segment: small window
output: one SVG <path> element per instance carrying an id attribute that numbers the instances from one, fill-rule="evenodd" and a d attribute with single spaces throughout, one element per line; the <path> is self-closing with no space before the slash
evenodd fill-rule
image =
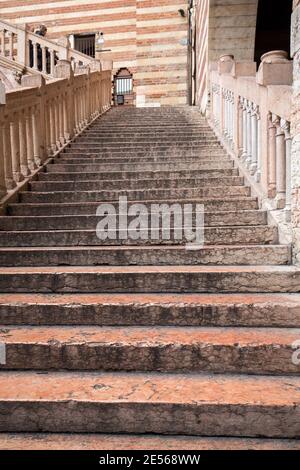
<path id="1" fill-rule="evenodd" d="M 78 35 L 74 35 L 74 48 L 78 51 L 91 57 L 95 58 L 95 34 L 76 34 Z"/>

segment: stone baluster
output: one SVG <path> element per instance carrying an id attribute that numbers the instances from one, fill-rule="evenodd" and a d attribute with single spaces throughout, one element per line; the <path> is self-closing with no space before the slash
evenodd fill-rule
<path id="1" fill-rule="evenodd" d="M 243 98 L 241 97 L 239 97 L 238 104 L 238 140 L 237 144 L 238 152 L 238 157 L 241 157 L 243 153 Z"/>
<path id="2" fill-rule="evenodd" d="M 276 127 L 275 123 L 278 118 L 270 112 L 268 115 L 268 197 L 273 199 L 276 195 Z"/>
<path id="3" fill-rule="evenodd" d="M 6 50 L 5 41 L 6 35 L 6 31 L 4 28 L 0 33 L 1 49 L 1 53 L 4 57 L 5 55 Z"/>
<path id="4" fill-rule="evenodd" d="M 59 122 L 59 127 L 60 125 L 59 133 L 59 137 L 61 146 L 63 146 L 65 143 L 64 121 L 64 105 L 65 95 L 64 95 L 60 98 L 59 103 L 59 117 L 60 115 Z"/>
<path id="5" fill-rule="evenodd" d="M 51 153 L 55 153 L 57 149 L 56 146 L 56 134 L 55 115 L 55 103 L 53 100 L 49 100 L 49 119 L 50 139 L 50 149 Z"/>
<path id="6" fill-rule="evenodd" d="M 262 161 L 262 139 L 261 120 L 261 116 L 259 108 L 258 107 L 257 116 L 257 165 L 256 178 L 256 182 L 260 182 L 261 181 Z"/>
<path id="7" fill-rule="evenodd" d="M 41 165 L 42 160 L 41 156 L 40 141 L 40 125 L 39 118 L 40 118 L 37 107 L 33 111 L 32 117 L 33 137 L 33 147 L 34 161 L 37 167 Z"/>
<path id="8" fill-rule="evenodd" d="M 2 123 L 0 125 L 0 198 L 2 198 L 6 193 L 6 188 L 5 171 L 4 158 L 3 131 L 4 129 Z"/>
<path id="9" fill-rule="evenodd" d="M 282 209 L 285 207 L 286 199 L 286 150 L 285 135 L 284 131 L 281 126 L 281 122 L 280 117 L 276 116 L 274 121 L 276 128 L 276 199 L 276 206 L 278 209 Z"/>
<path id="10" fill-rule="evenodd" d="M 291 207 L 291 162 L 292 142 L 292 138 L 290 130 L 290 123 L 283 119 L 281 119 L 280 126 L 284 133 L 285 139 L 285 144 L 286 166 L 286 203 L 285 207 L 287 216 L 287 221 L 290 221 Z"/>
<path id="11" fill-rule="evenodd" d="M 63 101 L 63 114 L 64 132 L 64 136 L 65 142 L 69 142 L 70 140 L 71 135 L 70 134 L 70 123 L 68 105 L 68 95 L 66 94 Z"/>
<path id="12" fill-rule="evenodd" d="M 246 161 L 247 157 L 247 100 L 243 98 L 242 101 L 243 99 L 243 147 L 242 160 L 245 161 Z"/>
<path id="13" fill-rule="evenodd" d="M 55 51 L 52 49 L 49 50 L 50 54 L 50 73 L 53 77 L 54 74 L 55 62 Z"/>
<path id="14" fill-rule="evenodd" d="M 258 107 L 255 103 L 251 103 L 251 151 L 252 149 L 251 158 L 250 171 L 251 175 L 255 175 L 255 174 L 257 170 L 258 148 L 258 138 L 257 121 Z"/>
<path id="15" fill-rule="evenodd" d="M 19 136 L 20 158 L 20 162 L 21 172 L 23 176 L 27 176 L 31 173 L 30 172 L 28 165 L 27 154 L 27 145 L 26 124 L 25 114 L 24 109 L 19 115 Z"/>
<path id="16" fill-rule="evenodd" d="M 42 70 L 41 70 L 43 74 L 47 74 L 47 48 L 45 46 L 41 46 L 42 56 Z"/>
<path id="17" fill-rule="evenodd" d="M 20 163 L 20 151 L 19 128 L 19 117 L 17 112 L 11 115 L 10 126 L 11 148 L 12 165 L 12 169 L 14 180 L 17 183 L 25 179 L 21 172 Z"/>
<path id="18" fill-rule="evenodd" d="M 60 122 L 59 103 L 59 98 L 56 98 L 54 101 L 54 106 L 55 124 L 55 139 L 56 147 L 58 150 L 61 146 L 60 137 Z"/>
<path id="19" fill-rule="evenodd" d="M 9 34 L 9 57 L 12 61 L 13 60 L 14 54 L 14 34 L 15 33 L 11 32 Z"/>
<path id="20" fill-rule="evenodd" d="M 247 156 L 245 162 L 248 169 L 250 169 L 252 158 L 252 136 L 251 119 L 251 115 L 252 103 L 248 100 L 247 99 L 246 114 L 247 117 L 246 122 L 246 133 L 247 141 L 246 145 L 247 151 Z"/>
<path id="21" fill-rule="evenodd" d="M 32 43 L 33 49 L 33 68 L 36 70 L 38 70 L 38 44 L 35 42 Z"/>
<path id="22" fill-rule="evenodd" d="M 33 126 L 32 113 L 32 109 L 31 106 L 25 116 L 26 128 L 27 153 L 27 156 L 28 166 L 31 172 L 33 172 L 37 167 L 34 157 L 34 151 Z"/>

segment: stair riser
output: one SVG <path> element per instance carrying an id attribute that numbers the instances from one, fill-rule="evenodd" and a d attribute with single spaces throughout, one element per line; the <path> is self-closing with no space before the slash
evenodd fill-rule
<path id="1" fill-rule="evenodd" d="M 125 154 L 121 157 L 117 158 L 113 157 L 105 157 L 100 154 L 96 155 L 84 156 L 78 157 L 71 154 L 59 159 L 59 164 L 75 164 L 98 163 L 98 164 L 105 163 L 105 164 L 112 163 L 124 164 L 143 163 L 148 164 L 159 163 L 161 164 L 186 163 L 186 164 L 202 162 L 201 157 L 197 156 L 187 157 L 189 156 L 175 157 L 164 157 L 160 158 L 156 157 L 148 157 L 144 158 L 138 157 L 132 157 L 127 158 Z M 205 161 L 206 163 L 210 162 L 211 163 L 223 161 L 226 162 L 230 161 L 230 159 L 226 157 L 217 156 L 209 157 L 209 161 L 205 155 Z"/>
<path id="2" fill-rule="evenodd" d="M 238 176 L 238 170 L 233 168 L 220 170 L 207 170 L 205 171 L 197 170 L 190 172 L 189 170 L 181 171 L 158 171 L 150 172 L 152 171 L 145 172 L 141 171 L 139 172 L 135 171 L 129 172 L 114 172 L 116 171 L 93 173 L 76 172 L 68 173 L 45 173 L 41 172 L 38 176 L 40 181 L 57 181 L 55 180 L 62 181 L 66 180 L 73 181 L 83 180 L 109 181 L 116 180 L 120 181 L 125 180 L 127 181 L 132 180 L 145 180 L 143 181 L 152 180 L 173 180 L 182 179 L 194 181 L 201 181 L 210 178 L 222 178 L 232 176 Z"/>
<path id="3" fill-rule="evenodd" d="M 25 343 L 19 342 L 15 344 L 10 342 L 6 344 L 6 366 L 0 366 L 0 369 L 20 370 L 93 370 L 97 371 L 186 372 L 232 373 L 266 375 L 270 374 L 274 375 L 281 374 L 287 375 L 299 374 L 300 367 L 293 364 L 291 358 L 294 352 L 291 346 L 276 344 L 248 345 L 242 346 L 202 343 L 194 343 L 190 345 L 180 344 L 180 335 L 177 343 L 149 345 L 145 337 L 145 344 L 96 344 L 87 340 L 86 344 L 78 343 L 74 340 L 70 343 L 51 342 L 44 344 L 37 341 L 30 343 L 30 331 L 28 331 L 29 340 Z"/>
<path id="4" fill-rule="evenodd" d="M 36 215 L 40 216 L 43 215 L 84 215 L 89 214 L 94 215 L 99 205 L 99 201 L 98 203 L 74 204 L 63 204 L 59 205 L 55 204 L 45 204 L 35 205 L 15 204 L 9 206 L 8 210 L 11 215 L 31 216 Z M 231 200 L 224 201 L 217 199 L 216 200 L 210 199 L 189 200 L 188 202 L 195 204 L 195 203 L 204 204 L 206 211 L 219 211 L 250 210 L 257 209 L 258 205 L 256 198 L 252 198 L 235 198 Z M 162 203 L 172 204 L 178 202 L 183 204 L 183 200 L 175 201 L 177 200 L 167 200 L 159 202 Z M 154 201 L 152 201 L 143 201 L 143 203 L 149 210 Z"/>
<path id="5" fill-rule="evenodd" d="M 277 405 L 269 406 L 257 404 L 242 405 L 202 404 L 177 404 L 169 403 L 154 404 L 145 402 L 141 403 L 104 403 L 82 402 L 70 397 L 70 402 L 48 401 L 0 401 L 0 413 L 2 417 L 0 425 L 0 431 L 9 432 L 85 432 L 118 433 L 151 433 L 214 436 L 218 435 L 227 436 L 253 436 L 295 438 L 300 436 L 300 412 L 298 408 Z"/>
<path id="6" fill-rule="evenodd" d="M 138 164 L 134 163 L 116 164 L 88 164 L 90 163 L 82 164 L 62 164 L 56 163 L 47 166 L 47 172 L 67 172 L 69 173 L 73 171 L 78 172 L 108 172 L 112 171 L 117 172 L 131 172 L 129 171 L 141 172 L 145 171 L 147 172 L 160 171 L 171 172 L 181 170 L 189 170 L 187 171 L 196 170 L 211 170 L 230 169 L 234 167 L 234 163 L 232 161 L 210 162 L 202 161 L 198 163 L 157 163 Z"/>
<path id="7" fill-rule="evenodd" d="M 123 265 L 127 266 L 134 265 L 146 266 L 153 265 L 248 265 L 260 265 L 263 258 L 265 265 L 287 265 L 290 261 L 289 249 L 279 246 L 275 247 L 261 246 L 263 247 L 247 247 L 221 248 L 215 247 L 210 249 L 200 250 L 193 252 L 185 250 L 164 250 L 154 247 L 152 251 L 140 249 L 123 250 L 113 249 L 109 252 L 102 250 L 72 250 L 68 249 L 64 250 L 50 251 L 46 249 L 20 252 L 20 250 L 13 252 L 8 252 L 0 251 L 0 266 L 60 266 L 64 265 L 69 266 L 93 266 L 100 265 L 119 266 Z"/>
<path id="8" fill-rule="evenodd" d="M 57 218 L 48 216 L 49 217 L 39 218 L 33 217 L 29 218 L 23 217 L 19 218 L 7 217 L 0 217 L 0 231 L 37 230 L 86 229 L 96 229 L 97 224 L 101 219 L 101 217 L 93 216 L 65 216 Z M 260 211 L 239 211 L 241 212 L 213 213 L 208 213 L 204 214 L 204 222 L 205 226 L 219 226 L 266 225 L 267 221 L 267 213 Z M 128 216 L 128 223 L 137 217 L 135 216 Z M 149 227 L 151 223 L 151 217 L 149 214 L 148 221 Z M 171 223 L 174 224 L 174 218 L 171 216 Z M 192 214 L 193 218 L 192 220 L 195 222 L 195 214 Z"/>
<path id="9" fill-rule="evenodd" d="M 48 203 L 55 202 L 59 203 L 72 202 L 80 202 L 117 201 L 122 196 L 127 196 L 128 200 L 133 201 L 156 200 L 166 199 L 170 197 L 186 199 L 208 197 L 227 197 L 250 196 L 250 187 L 238 186 L 223 187 L 192 188 L 172 189 L 158 189 L 122 191 L 79 191 L 75 193 L 71 191 L 67 192 L 44 192 L 40 193 L 36 192 L 26 192 L 20 193 L 20 201 L 23 203 L 33 203 L 44 202 Z"/>
<path id="10" fill-rule="evenodd" d="M 224 177 L 205 179 L 206 178 L 190 180 L 177 179 L 159 180 L 117 180 L 111 181 L 107 180 L 99 181 L 74 181 L 53 182 L 39 181 L 31 182 L 30 186 L 33 191 L 43 192 L 60 191 L 64 190 L 69 191 L 82 191 L 104 189 L 109 190 L 126 189 L 130 190 L 137 189 L 163 188 L 167 189 L 171 188 L 175 189 L 180 188 L 216 186 L 242 186 L 245 180 L 241 177 Z"/>
<path id="11" fill-rule="evenodd" d="M 268 270 L 264 273 L 258 272 L 199 272 L 187 271 L 182 273 L 176 272 L 134 272 L 111 273 L 98 271 L 81 273 L 75 272 L 59 273 L 59 267 L 56 273 L 39 272 L 29 275 L 24 273 L 2 274 L 0 281 L 0 292 L 29 292 L 78 293 L 90 292 L 95 293 L 127 293 L 134 292 L 138 293 L 157 292 L 174 293 L 191 292 L 206 293 L 250 293 L 254 292 L 271 293 L 276 293 L 279 285 L 282 293 L 291 292 L 300 293 L 300 273 L 283 272 Z"/>
<path id="12" fill-rule="evenodd" d="M 75 299 L 56 304 L 46 300 L 39 300 L 35 295 L 28 299 L 18 302 L 13 300 L 0 304 L 0 325 L 34 325 L 53 326 L 57 325 L 114 326 L 185 326 L 218 327 L 283 327 L 300 328 L 300 305 L 287 298 L 279 304 L 278 299 L 270 298 L 260 302 L 252 295 L 251 303 L 245 303 L 241 300 L 237 301 L 232 297 L 232 304 L 222 304 L 214 302 L 203 304 L 196 300 L 192 303 L 182 299 L 176 303 L 174 299 L 167 302 L 163 296 L 155 301 L 141 301 L 137 303 L 132 302 L 128 299 L 128 303 L 118 303 L 116 298 L 100 301 L 94 300 L 89 303 L 86 296 L 80 301 Z"/>
<path id="13" fill-rule="evenodd" d="M 108 246 L 119 245 L 142 245 L 147 246 L 160 244 L 169 245 L 180 245 L 189 243 L 184 236 L 182 240 L 174 240 L 174 234 L 172 230 L 169 239 L 165 240 L 160 239 L 158 240 L 151 239 L 145 240 L 134 240 L 127 238 L 124 240 L 116 239 L 112 233 L 112 239 L 108 239 L 104 241 L 97 238 L 96 229 L 89 231 L 64 231 L 18 232 L 0 232 L 0 244 L 4 247 L 47 246 L 51 247 L 56 246 L 100 246 L 104 245 Z M 205 228 L 204 239 L 205 244 L 227 245 L 246 244 L 277 244 L 277 229 L 266 226 L 257 227 L 231 227 Z"/>

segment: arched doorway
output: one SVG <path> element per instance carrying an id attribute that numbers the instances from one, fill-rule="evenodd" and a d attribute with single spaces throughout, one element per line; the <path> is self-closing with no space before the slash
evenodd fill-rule
<path id="1" fill-rule="evenodd" d="M 133 105 L 134 101 L 133 84 L 133 76 L 127 68 L 121 68 L 117 73 L 114 78 L 114 100 L 115 106 L 124 105 Z"/>
<path id="2" fill-rule="evenodd" d="M 256 33 L 255 48 L 255 60 L 259 65 L 261 56 L 265 53 L 274 50 L 284 50 L 290 53 L 290 38 L 291 22 L 292 6 L 293 0 L 285 0 L 281 2 L 274 2 L 274 0 L 259 0 L 258 5 Z"/>

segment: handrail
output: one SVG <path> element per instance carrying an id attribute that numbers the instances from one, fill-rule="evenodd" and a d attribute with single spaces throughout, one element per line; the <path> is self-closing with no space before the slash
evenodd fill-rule
<path id="1" fill-rule="evenodd" d="M 52 155 L 59 151 L 88 125 L 94 119 L 109 109 L 111 105 L 111 70 L 91 72 L 88 70 L 80 75 L 74 75 L 71 64 L 65 61 L 60 61 L 54 69 L 55 79 L 48 83 L 39 75 L 22 77 L 24 87 L 5 93 L 3 84 L 0 83 L 0 197 L 4 196 L 22 181 L 33 173 Z"/>
<path id="2" fill-rule="evenodd" d="M 267 60 L 263 60 L 256 74 L 256 63 L 235 62 L 233 56 L 222 56 L 217 64 L 212 63 L 210 67 L 210 94 L 211 98 L 210 115 L 210 123 L 222 142 L 230 153 L 236 157 L 239 165 L 249 182 L 273 209 L 285 209 L 286 221 L 290 218 L 291 198 L 290 176 L 291 172 L 291 136 L 290 132 L 292 93 L 292 65 L 283 52 L 276 51 L 277 56 L 273 57 L 269 52 Z"/>
<path id="3" fill-rule="evenodd" d="M 54 72 L 54 66 L 58 60 L 71 60 L 74 71 L 79 66 L 90 66 L 92 70 L 97 70 L 99 62 L 95 59 L 71 48 L 67 38 L 63 38 L 57 41 L 54 41 L 29 31 L 23 25 L 16 25 L 0 20 L 0 41 L 1 47 L 0 52 L 2 56 L 7 56 L 12 60 L 16 60 L 22 65 L 32 68 L 41 72 L 45 75 L 53 76 Z"/>

